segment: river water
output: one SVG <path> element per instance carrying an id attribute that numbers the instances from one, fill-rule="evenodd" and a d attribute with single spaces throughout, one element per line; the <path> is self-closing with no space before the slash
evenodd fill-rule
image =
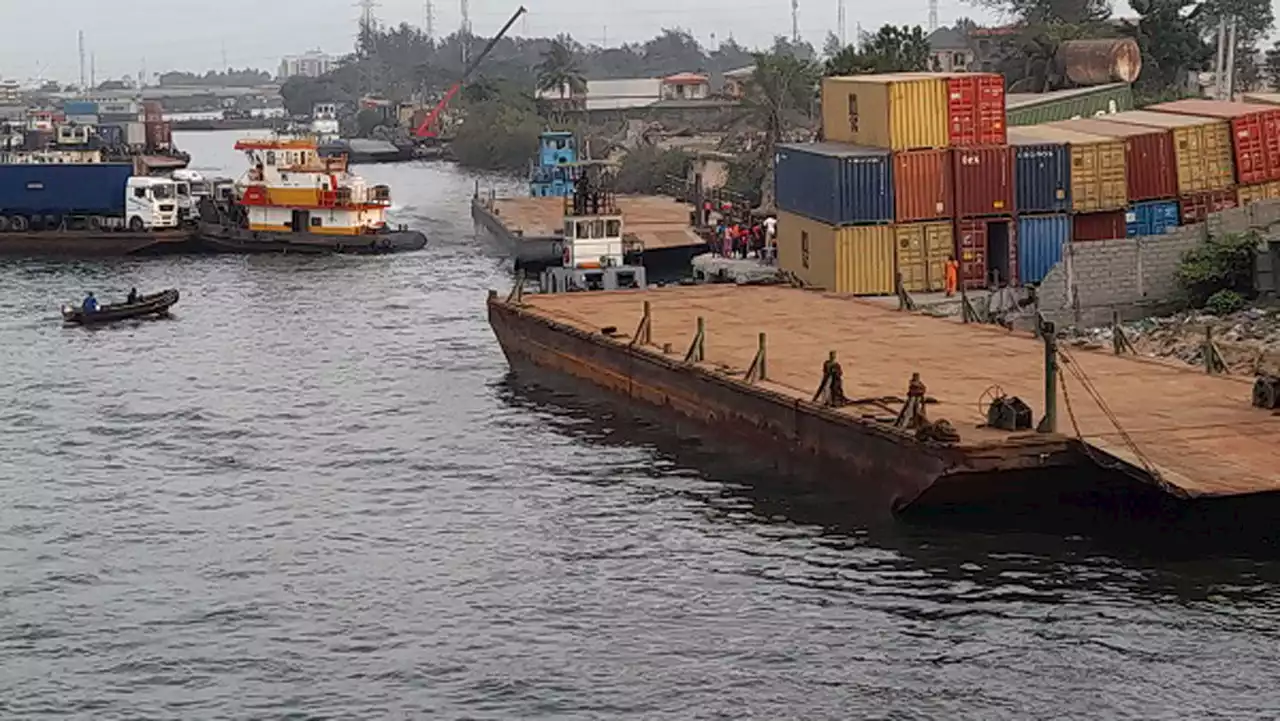
<path id="1" fill-rule="evenodd" d="M 465 204 L 477 178 L 446 165 L 363 168 L 367 177 L 393 186 L 396 219 L 426 230 L 433 244 L 424 252 L 394 257 L 185 257 L 76 263 L 4 262 L 0 274 L 0 719 L 825 719 L 1274 718 L 1279 707 L 1280 564 L 1219 553 L 1166 555 L 1061 535 L 856 522 L 856 514 L 779 490 L 778 484 L 700 457 L 699 450 L 590 402 L 515 386 L 483 316 L 484 293 L 506 277 L 496 249 L 473 233 Z M 94 331 L 61 328 L 56 308 L 91 289 L 108 298 L 131 288 L 183 290 L 175 318 Z M 180 136 L 197 169 L 239 174 L 232 134 Z"/>

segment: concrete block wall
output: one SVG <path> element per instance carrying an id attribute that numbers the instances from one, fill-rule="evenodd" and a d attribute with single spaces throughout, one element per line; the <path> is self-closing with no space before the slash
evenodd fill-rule
<path id="1" fill-rule="evenodd" d="M 1210 237 L 1257 230 L 1263 238 L 1257 269 L 1259 290 L 1276 293 L 1280 277 L 1280 200 L 1269 200 L 1211 215 L 1205 223 L 1181 227 L 1165 235 L 1100 241 L 1072 242 L 1063 248 L 1063 260 L 1048 272 L 1039 288 L 1039 305 L 1042 312 L 1056 324 L 1101 325 L 1111 321 L 1113 313 L 1118 312 L 1125 320 L 1165 311 L 1178 300 L 1177 270 L 1186 252 L 1205 242 Z"/>

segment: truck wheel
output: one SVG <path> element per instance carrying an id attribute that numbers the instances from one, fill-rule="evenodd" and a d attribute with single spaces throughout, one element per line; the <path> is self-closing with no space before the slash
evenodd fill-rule
<path id="1" fill-rule="evenodd" d="M 135 216 L 129 219 L 129 229 L 134 232 L 140 232 L 144 230 L 144 224 L 141 218 L 137 216 Z"/>
<path id="2" fill-rule="evenodd" d="M 8 216 L 0 216 L 0 233 L 8 232 L 10 229 L 10 222 Z"/>
<path id="3" fill-rule="evenodd" d="M 28 230 L 29 226 L 27 219 L 23 216 L 18 215 L 10 217 L 10 226 L 14 232 L 24 232 Z"/>
<path id="4" fill-rule="evenodd" d="M 101 231 L 104 225 L 102 216 L 95 216 L 89 217 L 89 226 L 92 231 Z"/>

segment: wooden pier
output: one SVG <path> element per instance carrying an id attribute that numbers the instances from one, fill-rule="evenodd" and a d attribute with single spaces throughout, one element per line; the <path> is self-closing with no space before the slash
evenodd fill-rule
<path id="1" fill-rule="evenodd" d="M 490 300 L 490 318 L 509 357 L 571 374 L 691 416 L 702 403 L 718 418 L 727 412 L 757 427 L 753 432 L 848 460 L 867 451 L 864 444 L 834 451 L 837 435 L 813 437 L 800 413 L 880 438 L 885 424 L 869 420 L 864 404 L 825 409 L 812 402 L 830 351 L 843 367 L 844 394 L 850 398 L 906 397 L 911 374 L 918 373 L 934 403 L 928 406 L 929 419 L 947 418 L 961 437 L 944 451 L 899 440 L 904 452 L 879 464 L 880 472 L 933 453 L 940 462 L 913 470 L 933 477 L 908 482 L 894 501 L 898 508 L 914 502 L 937 485 L 955 489 L 972 470 L 1011 470 L 1060 465 L 1068 447 L 1082 470 L 1094 465 L 1120 472 L 1176 499 L 1216 498 L 1280 492 L 1280 415 L 1250 406 L 1251 378 L 1227 377 L 1151 359 L 1064 348 L 1059 356 L 1064 383 L 1056 386 L 1056 433 L 1010 432 L 985 427 L 986 403 L 995 387 L 1030 404 L 1037 422 L 1045 411 L 1045 342 L 1031 335 L 894 310 L 873 302 L 782 287 L 697 286 L 640 291 L 538 295 Z M 763 333 L 768 367 L 764 379 L 746 378 L 759 352 Z M 699 360 L 685 361 L 701 319 L 705 331 Z M 650 310 L 647 328 L 640 327 L 646 301 Z M 1093 396 L 1079 378 L 1089 381 Z"/>

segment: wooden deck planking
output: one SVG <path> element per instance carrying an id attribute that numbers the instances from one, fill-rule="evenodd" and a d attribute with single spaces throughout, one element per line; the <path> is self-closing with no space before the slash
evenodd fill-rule
<path id="1" fill-rule="evenodd" d="M 862 300 L 777 287 L 701 286 L 630 292 L 526 296 L 525 302 L 546 316 L 592 332 L 611 325 L 632 334 L 641 318 L 644 299 L 653 307 L 652 340 L 658 348 L 670 342 L 675 356 L 683 357 L 693 337 L 698 315 L 706 318 L 706 363 L 744 372 L 755 356 L 758 332 L 767 332 L 770 387 L 809 400 L 819 384 L 821 367 L 829 350 L 835 350 L 843 367 L 847 397 L 905 396 L 911 372 L 917 372 L 939 404 L 929 406 L 930 418 L 947 418 L 957 427 L 965 445 L 989 443 L 1009 437 L 1006 433 L 976 427 L 984 420 L 978 398 L 993 384 L 1029 402 L 1037 420 L 1043 413 L 1043 344 L 1029 335 L 900 312 Z M 1164 478 L 1190 496 L 1236 495 L 1280 490 L 1280 416 L 1249 406 L 1251 379 L 1210 376 L 1198 370 L 1145 359 L 1068 349 L 1139 449 Z M 1068 393 L 1058 392 L 1058 431 L 1075 436 L 1069 409 L 1073 410 L 1083 438 L 1130 460 L 1130 452 L 1119 432 L 1076 380 L 1064 369 Z M 869 412 L 856 407 L 841 411 L 856 414 Z"/>

